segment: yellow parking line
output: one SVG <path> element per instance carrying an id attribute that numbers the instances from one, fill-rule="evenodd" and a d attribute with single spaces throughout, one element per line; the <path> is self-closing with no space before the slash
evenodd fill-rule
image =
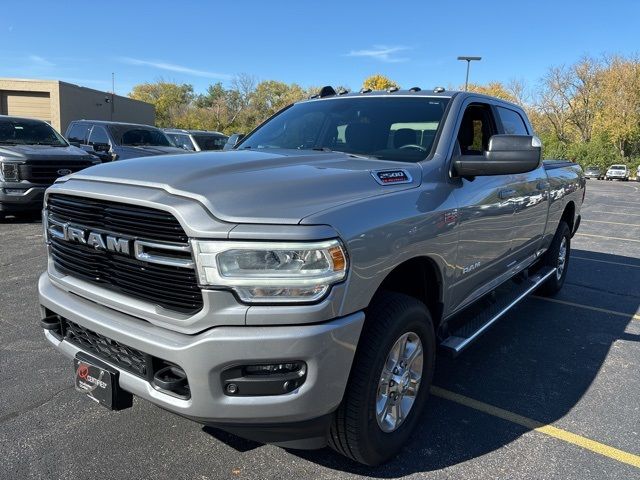
<path id="1" fill-rule="evenodd" d="M 571 260 L 575 259 L 582 260 L 597 262 L 623 266 L 630 267 L 640 268 L 640 265 L 630 264 L 629 263 L 617 262 L 603 260 L 595 259 L 573 255 L 571 255 Z"/>
<path id="2" fill-rule="evenodd" d="M 430 390 L 433 395 L 508 421 L 568 443 L 572 444 L 612 459 L 635 467 L 640 469 L 640 456 L 615 448 L 542 422 L 537 421 L 503 409 L 433 385 Z"/>
<path id="3" fill-rule="evenodd" d="M 619 237 L 614 237 L 599 235 L 580 233 L 576 233 L 576 236 L 581 236 L 599 238 L 607 239 L 612 240 L 616 240 L 640 243 L 640 240 L 636 239 L 632 239 Z"/>
<path id="4" fill-rule="evenodd" d="M 640 224 L 631 224 L 629 223 L 617 222 L 601 221 L 597 220 L 585 219 L 585 223 L 596 223 L 611 224 L 628 226 L 635 227 L 640 227 Z"/>
<path id="5" fill-rule="evenodd" d="M 634 314 L 621 312 L 597 307 L 585 305 L 553 298 L 537 296 L 538 295 L 533 295 L 529 298 L 533 298 L 561 304 L 569 306 L 581 308 L 589 310 L 596 311 L 609 314 L 623 317 L 629 319 L 633 320 L 640 321 L 640 314 Z"/>
<path id="6" fill-rule="evenodd" d="M 594 211 L 590 213 L 597 213 L 614 215 L 633 216 L 640 216 L 640 214 L 627 213 L 623 212 L 612 212 L 598 211 Z"/>

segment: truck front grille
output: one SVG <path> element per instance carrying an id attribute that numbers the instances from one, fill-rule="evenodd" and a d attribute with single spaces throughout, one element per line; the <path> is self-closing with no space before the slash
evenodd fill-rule
<path id="1" fill-rule="evenodd" d="M 85 328 L 66 319 L 61 319 L 64 339 L 85 351 L 122 369 L 146 379 L 153 375 L 152 357 L 140 351 Z"/>
<path id="2" fill-rule="evenodd" d="M 196 271 L 192 269 L 146 262 L 118 253 L 98 249 L 75 242 L 69 242 L 50 236 L 50 254 L 57 270 L 117 292 L 143 300 L 180 313 L 195 313 L 203 307 L 202 293 L 198 285 Z M 48 197 L 47 209 L 51 219 L 95 230 L 139 239 L 187 244 L 187 235 L 174 217 L 166 212 L 128 204 L 53 194 Z"/>
<path id="3" fill-rule="evenodd" d="M 92 161 L 62 160 L 39 160 L 35 161 L 29 161 L 25 164 L 20 165 L 20 178 L 37 184 L 52 185 L 57 178 L 68 174 L 77 172 L 93 165 Z"/>

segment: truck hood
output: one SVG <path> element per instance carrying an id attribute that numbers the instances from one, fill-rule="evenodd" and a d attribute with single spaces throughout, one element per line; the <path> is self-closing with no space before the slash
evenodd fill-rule
<path id="1" fill-rule="evenodd" d="M 75 146 L 59 147 L 55 147 L 44 145 L 0 145 L 0 157 L 4 160 L 20 161 L 54 160 L 97 160 L 97 158 L 89 154 L 83 150 Z"/>
<path id="2" fill-rule="evenodd" d="M 169 146 L 118 146 L 119 154 L 134 157 L 141 157 L 172 154 L 185 154 L 185 149 Z"/>
<path id="3" fill-rule="evenodd" d="M 251 150 L 172 155 L 149 158 L 141 158 L 108 163 L 89 168 L 66 178 L 98 181 L 161 188 L 172 194 L 193 198 L 200 202 L 219 220 L 235 223 L 255 223 L 296 224 L 309 215 L 346 203 L 416 187 L 421 183 L 421 168 L 418 164 L 372 159 L 341 153 L 275 149 L 266 151 Z M 401 170 L 409 174 L 405 183 L 380 185 L 372 173 L 379 170 Z"/>

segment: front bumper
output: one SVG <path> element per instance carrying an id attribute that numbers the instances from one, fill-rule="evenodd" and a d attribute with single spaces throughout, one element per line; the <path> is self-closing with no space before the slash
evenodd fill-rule
<path id="1" fill-rule="evenodd" d="M 190 335 L 171 331 L 74 295 L 54 285 L 45 272 L 40 278 L 38 287 L 41 305 L 79 325 L 140 351 L 178 365 L 186 372 L 192 395 L 188 400 L 177 398 L 154 388 L 147 380 L 120 369 L 120 384 L 123 389 L 175 413 L 209 424 L 249 426 L 310 421 L 334 411 L 341 402 L 364 319 L 364 313 L 358 312 L 348 316 L 312 325 L 266 326 L 219 326 L 195 335 Z M 227 367 L 241 363 L 258 363 L 281 362 L 287 360 L 302 360 L 308 364 L 307 378 L 302 386 L 288 394 L 250 397 L 228 396 L 223 392 L 220 374 Z M 45 337 L 68 357 L 72 358 L 82 349 L 66 340 L 60 340 L 46 330 Z"/>
<path id="2" fill-rule="evenodd" d="M 0 211 L 8 212 L 32 210 L 38 210 L 42 209 L 44 194 L 47 186 L 27 184 L 23 183 L 2 183 L 0 187 Z M 7 190 L 22 190 L 18 193 L 8 193 Z"/>

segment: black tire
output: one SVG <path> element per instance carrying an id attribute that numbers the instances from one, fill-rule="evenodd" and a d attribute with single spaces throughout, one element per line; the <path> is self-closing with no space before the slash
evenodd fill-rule
<path id="1" fill-rule="evenodd" d="M 571 233 L 568 224 L 563 220 L 561 220 L 551 245 L 545 254 L 541 263 L 546 266 L 560 268 L 560 254 L 562 245 L 564 240 L 566 246 L 565 250 L 564 261 L 562 265 L 562 270 L 560 276 L 556 273 L 552 274 L 542 286 L 538 289 L 538 293 L 545 296 L 552 296 L 560 291 L 565 281 L 569 265 L 571 249 Z"/>
<path id="2" fill-rule="evenodd" d="M 382 463 L 396 455 L 409 438 L 418 423 L 427 400 L 434 370 L 436 346 L 434 330 L 430 314 L 426 306 L 421 302 L 406 295 L 388 292 L 378 294 L 366 311 L 366 320 L 360 340 L 343 400 L 335 414 L 330 430 L 328 443 L 336 451 L 360 463 L 372 466 Z M 383 367 L 392 348 L 402 335 L 411 331 L 419 337 L 423 348 L 422 374 L 413 405 L 404 419 L 395 430 L 387 433 L 379 425 L 376 416 L 376 400 Z"/>

